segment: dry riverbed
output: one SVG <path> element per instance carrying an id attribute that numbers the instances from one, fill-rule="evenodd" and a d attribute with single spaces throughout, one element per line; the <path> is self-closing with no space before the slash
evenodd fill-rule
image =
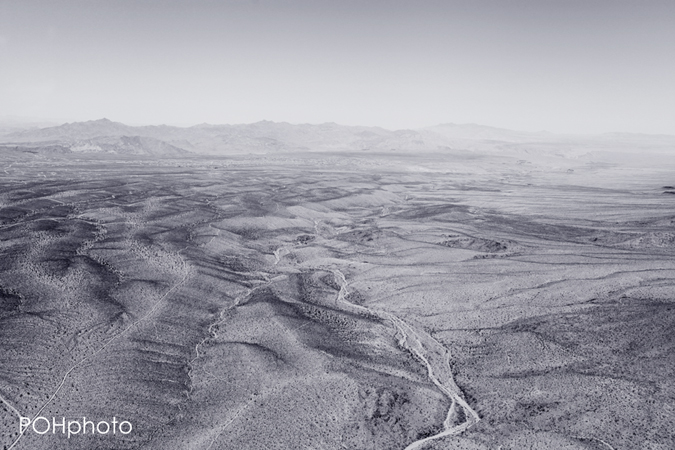
<path id="1" fill-rule="evenodd" d="M 662 194 L 673 181 L 658 171 L 623 181 L 608 168 L 602 186 L 596 169 L 532 173 L 499 160 L 481 163 L 481 170 L 453 170 L 449 163 L 430 157 L 392 162 L 383 157 L 351 157 L 244 158 L 216 161 L 52 162 L 49 167 L 15 161 L 0 184 L 0 442 L 4 449 L 108 448 L 263 449 L 313 448 L 336 449 L 669 449 L 675 439 L 674 380 L 675 196 Z M 116 418 L 133 423 L 133 433 L 107 436 L 19 433 L 19 417 Z"/>

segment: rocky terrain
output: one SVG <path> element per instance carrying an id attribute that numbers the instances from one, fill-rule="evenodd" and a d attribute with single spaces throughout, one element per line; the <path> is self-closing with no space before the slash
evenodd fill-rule
<path id="1" fill-rule="evenodd" d="M 96 132 L 57 139 L 54 129 L 46 129 L 44 142 L 87 142 L 104 150 L 96 153 L 1 151 L 4 172 L 0 185 L 0 445 L 6 449 L 291 449 L 669 449 L 675 439 L 675 381 L 673 296 L 675 292 L 675 203 L 671 162 L 656 145 L 649 161 L 617 160 L 549 154 L 532 156 L 521 136 L 516 153 L 496 154 L 465 150 L 392 154 L 380 152 L 275 153 L 255 156 L 186 156 L 174 139 L 153 141 L 156 137 L 104 139 Z M 19 417 L 122 419 L 134 424 L 130 434 L 86 435 L 19 433 Z M 10 136 L 17 148 L 36 142 L 36 130 L 23 143 L 16 132 Z M 141 148 L 155 148 L 155 156 L 128 149 Z"/>

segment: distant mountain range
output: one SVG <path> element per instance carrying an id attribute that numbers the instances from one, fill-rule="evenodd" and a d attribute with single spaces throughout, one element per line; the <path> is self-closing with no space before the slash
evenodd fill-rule
<path id="1" fill-rule="evenodd" d="M 183 157 L 191 154 L 224 155 L 254 153 L 349 151 L 351 152 L 440 152 L 464 151 L 509 154 L 528 154 L 535 152 L 568 157 L 576 157 L 589 151 L 649 149 L 653 151 L 675 151 L 675 136 L 614 133 L 594 136 L 577 136 L 557 135 L 545 132 L 529 133 L 471 124 L 443 124 L 416 130 L 388 130 L 377 127 L 343 126 L 333 123 L 298 125 L 265 121 L 250 124 L 232 125 L 215 125 L 203 124 L 190 127 L 158 126 L 130 126 L 104 119 L 94 121 L 67 123 L 63 125 L 19 130 L 11 129 L 0 135 L 0 151 L 65 154 L 95 153 L 101 155 L 116 155 L 162 157 Z"/>

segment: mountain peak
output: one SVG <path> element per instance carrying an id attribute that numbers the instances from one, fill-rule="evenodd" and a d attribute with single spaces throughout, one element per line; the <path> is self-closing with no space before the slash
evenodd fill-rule
<path id="1" fill-rule="evenodd" d="M 101 118 L 101 119 L 85 121 L 86 122 L 78 122 L 83 124 L 98 125 L 117 125 L 128 126 L 120 122 L 116 122 L 111 120 L 107 118 Z"/>

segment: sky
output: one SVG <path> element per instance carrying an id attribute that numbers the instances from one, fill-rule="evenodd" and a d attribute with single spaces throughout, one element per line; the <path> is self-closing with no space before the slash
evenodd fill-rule
<path id="1" fill-rule="evenodd" d="M 466 0 L 462 1 L 346 0 L 0 0 L 0 117 L 66 121 L 96 120 L 103 117 L 132 125 L 165 124 L 187 126 L 202 123 L 248 123 L 265 120 L 301 123 L 335 122 L 346 125 L 380 126 L 391 129 L 416 128 L 443 123 L 472 123 L 528 131 L 575 133 L 627 132 L 675 134 L 675 0 Z"/>

